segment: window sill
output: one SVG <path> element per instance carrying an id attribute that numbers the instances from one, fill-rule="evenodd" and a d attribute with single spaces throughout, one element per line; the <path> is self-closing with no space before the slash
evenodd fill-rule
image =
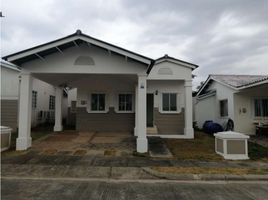
<path id="1" fill-rule="evenodd" d="M 115 110 L 116 113 L 122 114 L 135 113 L 134 111 L 121 111 Z"/>
<path id="2" fill-rule="evenodd" d="M 220 116 L 220 119 L 229 119 L 229 116 Z"/>
<path id="3" fill-rule="evenodd" d="M 253 120 L 256 121 L 264 120 L 268 120 L 268 117 L 253 117 Z"/>
<path id="4" fill-rule="evenodd" d="M 102 114 L 107 113 L 110 111 L 108 110 L 100 111 L 96 111 L 88 110 L 87 108 L 87 112 L 93 114 L 99 114 L 97 113 Z"/>
<path id="5" fill-rule="evenodd" d="M 162 114 L 177 114 L 181 113 L 181 111 L 158 111 Z"/>

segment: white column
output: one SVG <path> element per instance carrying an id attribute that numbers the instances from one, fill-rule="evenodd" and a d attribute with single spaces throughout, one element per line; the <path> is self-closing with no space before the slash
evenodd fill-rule
<path id="1" fill-rule="evenodd" d="M 16 150 L 25 150 L 31 147 L 32 140 L 31 135 L 31 121 L 32 101 L 32 79 L 31 74 L 21 74 L 21 78 L 19 86 L 19 124 L 18 137 L 16 140 Z"/>
<path id="2" fill-rule="evenodd" d="M 58 132 L 63 130 L 62 123 L 62 103 L 63 89 L 60 87 L 56 87 L 56 91 L 55 104 L 55 119 L 54 132 Z"/>
<path id="3" fill-rule="evenodd" d="M 138 125 L 138 87 L 136 84 L 135 89 L 135 125 L 134 132 L 134 136 L 138 136 L 138 129 L 137 131 L 138 127 L 137 129 Z"/>
<path id="4" fill-rule="evenodd" d="M 146 93 L 147 87 L 146 83 L 147 75 L 139 75 L 138 78 L 138 114 L 137 123 L 138 121 L 137 128 L 138 135 L 137 142 L 137 152 L 142 153 L 144 153 L 148 151 L 148 145 L 146 129 Z"/>
<path id="5" fill-rule="evenodd" d="M 193 122 L 192 109 L 192 80 L 185 80 L 185 114 L 185 124 L 184 133 L 187 139 L 188 138 L 194 138 Z"/>

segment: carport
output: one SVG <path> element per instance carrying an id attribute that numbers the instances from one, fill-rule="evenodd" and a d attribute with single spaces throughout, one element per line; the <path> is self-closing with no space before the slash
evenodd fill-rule
<path id="1" fill-rule="evenodd" d="M 135 113 L 135 128 L 134 132 L 137 137 L 137 146 L 136 148 L 138 152 L 147 152 L 148 147 L 146 133 L 146 102 L 146 84 L 147 70 L 151 67 L 152 60 L 148 58 L 85 35 L 79 29 L 76 33 L 63 38 L 4 57 L 8 61 L 13 63 L 21 67 L 19 103 L 19 132 L 16 144 L 16 150 L 25 150 L 32 146 L 31 131 L 31 117 L 32 95 L 32 76 L 55 86 L 56 93 L 55 108 L 55 120 L 54 131 L 58 132 L 63 130 L 62 121 L 62 98 L 63 88 L 70 87 L 74 87 L 81 88 L 81 92 L 86 87 L 95 87 L 96 91 L 103 90 L 102 85 L 106 88 L 116 82 L 119 86 L 127 83 L 132 86 L 131 90 L 133 90 L 135 102 L 135 108 L 132 113 Z M 78 103 L 83 104 L 82 100 Z"/>

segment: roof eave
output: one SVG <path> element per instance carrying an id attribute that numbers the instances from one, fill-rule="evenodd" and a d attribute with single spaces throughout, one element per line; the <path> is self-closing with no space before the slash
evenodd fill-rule
<path id="1" fill-rule="evenodd" d="M 237 88 L 240 90 L 247 89 L 249 88 L 258 86 L 264 84 L 268 83 L 268 79 L 266 79 L 266 80 L 251 84 Z"/>
<path id="2" fill-rule="evenodd" d="M 8 55 L 3 57 L 3 59 L 7 61 L 12 62 L 25 57 L 31 55 L 62 45 L 71 42 L 75 40 L 80 39 L 84 41 L 101 47 L 106 49 L 123 55 L 143 63 L 150 65 L 153 60 L 153 59 L 144 56 L 136 53 L 108 43 L 89 36 L 77 31 L 76 33 L 67 36 L 47 43 L 30 48 L 13 54 Z"/>
<path id="3" fill-rule="evenodd" d="M 159 63 L 167 61 L 177 64 L 183 65 L 183 66 L 191 68 L 193 70 L 199 67 L 198 65 L 184 61 L 180 60 L 170 57 L 166 58 L 167 57 L 162 57 L 160 58 L 159 58 L 155 60 L 155 64 L 159 64 Z"/>

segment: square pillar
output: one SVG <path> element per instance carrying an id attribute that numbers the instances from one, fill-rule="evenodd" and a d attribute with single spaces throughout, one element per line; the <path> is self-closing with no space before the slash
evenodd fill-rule
<path id="1" fill-rule="evenodd" d="M 146 103 L 147 83 L 146 85 L 147 79 L 147 75 L 145 74 L 143 75 L 138 75 L 138 89 L 137 87 L 138 93 L 138 106 L 137 125 L 137 132 L 138 136 L 137 141 L 137 152 L 142 153 L 144 153 L 148 151 L 148 145 L 146 129 L 146 113 L 147 107 Z"/>
<path id="2" fill-rule="evenodd" d="M 22 74 L 20 75 L 19 92 L 19 107 L 18 124 L 19 122 L 18 131 L 18 137 L 16 140 L 16 150 L 25 150 L 31 147 L 32 142 L 31 133 L 31 121 L 32 101 L 32 78 L 31 74 Z"/>
<path id="3" fill-rule="evenodd" d="M 192 100 L 192 80 L 185 80 L 184 89 L 185 87 L 185 124 L 184 133 L 187 138 L 194 138 L 193 122 L 193 118 L 192 113 L 193 115 L 192 108 L 193 105 Z"/>
<path id="4" fill-rule="evenodd" d="M 135 125 L 134 132 L 134 136 L 138 136 L 138 129 L 137 131 L 138 123 L 138 87 L 136 84 L 135 89 Z"/>
<path id="5" fill-rule="evenodd" d="M 58 132 L 63 130 L 62 121 L 62 103 L 63 89 L 60 87 L 56 87 L 55 96 L 56 94 L 55 99 L 55 119 L 54 132 Z"/>

